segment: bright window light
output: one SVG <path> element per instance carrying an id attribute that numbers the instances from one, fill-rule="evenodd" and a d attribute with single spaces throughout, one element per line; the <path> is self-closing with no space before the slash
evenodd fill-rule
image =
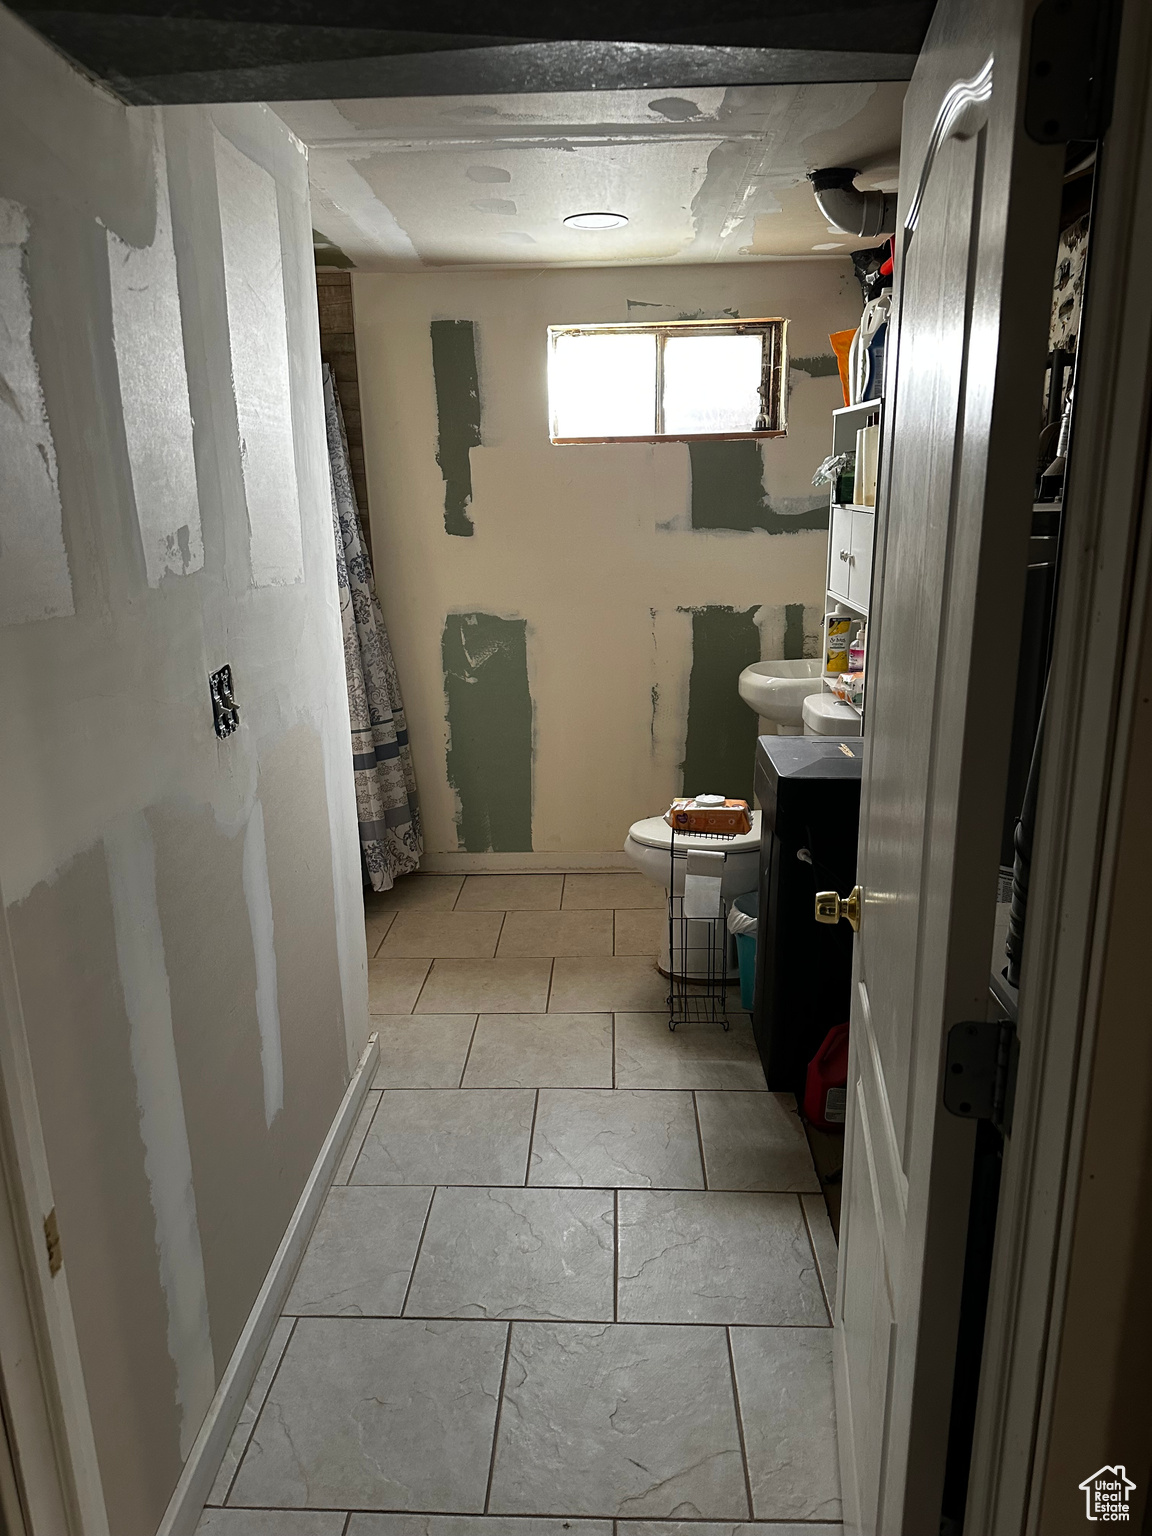
<path id="1" fill-rule="evenodd" d="M 787 367 L 786 319 L 670 322 L 656 325 L 553 326 L 549 328 L 549 402 L 552 441 L 562 443 L 775 436 L 784 434 Z"/>
<path id="2" fill-rule="evenodd" d="M 574 438 L 643 437 L 655 434 L 657 343 L 653 333 L 560 334 L 553 343 L 549 372 L 549 391 L 554 428 L 553 435 Z"/>
<path id="3" fill-rule="evenodd" d="M 762 377 L 763 338 L 757 335 L 708 335 L 684 337 L 668 336 L 664 349 L 664 431 L 671 435 L 754 431 L 761 407 L 760 388 Z"/>

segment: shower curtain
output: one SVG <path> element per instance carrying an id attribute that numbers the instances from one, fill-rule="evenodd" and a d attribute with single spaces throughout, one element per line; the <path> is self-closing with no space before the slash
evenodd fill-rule
<path id="1" fill-rule="evenodd" d="M 390 889 L 397 876 L 416 870 L 424 848 L 414 773 L 399 683 L 376 592 L 371 565 L 363 544 L 342 414 L 330 366 L 324 365 L 324 394 L 338 582 L 351 729 L 351 741 L 364 883 L 381 892 Z"/>

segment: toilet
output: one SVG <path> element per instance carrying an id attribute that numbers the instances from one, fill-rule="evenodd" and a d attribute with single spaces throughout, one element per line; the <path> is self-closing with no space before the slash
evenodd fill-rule
<path id="1" fill-rule="evenodd" d="M 719 851 L 727 855 L 721 886 L 721 896 L 728 905 L 737 896 L 756 890 L 758 886 L 761 827 L 761 811 L 753 810 L 751 831 L 732 838 L 678 837 L 677 847 Z M 640 820 L 631 825 L 623 850 L 635 866 L 656 886 L 667 893 L 670 875 L 672 830 L 661 814 Z M 689 962 L 686 967 L 678 936 L 674 954 L 670 944 L 669 924 L 664 924 L 658 966 L 665 975 L 698 975 L 706 972 L 706 963 L 691 956 L 706 955 L 706 944 L 699 945 L 690 930 L 688 939 Z M 734 940 L 724 929 L 716 936 L 724 948 L 723 966 L 728 976 L 733 979 L 739 975 Z M 674 901 L 682 894 L 685 865 L 677 859 Z"/>
<path id="2" fill-rule="evenodd" d="M 823 735 L 847 737 L 862 735 L 862 722 L 860 714 L 848 704 L 838 699 L 828 691 L 805 697 L 802 707 L 803 735 Z"/>

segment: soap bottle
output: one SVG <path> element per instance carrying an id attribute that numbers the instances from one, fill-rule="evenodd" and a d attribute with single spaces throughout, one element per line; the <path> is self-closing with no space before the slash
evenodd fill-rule
<path id="1" fill-rule="evenodd" d="M 866 625 L 862 623 L 856 633 L 849 647 L 849 662 L 848 669 L 850 673 L 863 672 L 865 662 Z"/>

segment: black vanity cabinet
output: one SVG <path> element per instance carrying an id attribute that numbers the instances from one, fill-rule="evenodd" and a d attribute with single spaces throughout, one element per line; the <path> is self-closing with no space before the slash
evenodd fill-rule
<path id="1" fill-rule="evenodd" d="M 807 1066 L 830 1029 L 849 1020 L 853 933 L 846 921 L 833 926 L 815 922 L 814 902 L 817 891 L 834 889 L 847 896 L 855 883 L 861 772 L 861 738 L 841 739 L 819 736 L 765 736 L 758 739 L 754 794 L 762 811 L 757 948 L 753 1026 L 769 1089 L 802 1095 Z"/>

